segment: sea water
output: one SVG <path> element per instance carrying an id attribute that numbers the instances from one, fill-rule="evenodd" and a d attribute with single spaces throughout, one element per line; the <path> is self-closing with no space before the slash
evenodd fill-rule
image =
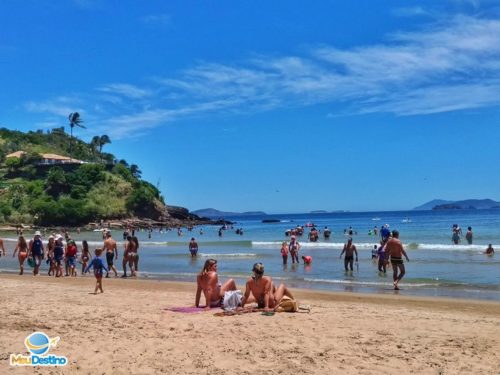
<path id="1" fill-rule="evenodd" d="M 371 251 L 381 238 L 373 234 L 373 229 L 388 223 L 391 230 L 397 229 L 411 262 L 405 262 L 406 274 L 400 285 L 400 295 L 440 296 L 492 300 L 500 300 L 500 210 L 460 210 L 456 211 L 407 211 L 391 212 L 288 214 L 229 218 L 236 223 L 222 231 L 222 236 L 218 236 L 219 226 L 195 227 L 191 232 L 184 228 L 180 237 L 175 230 L 163 232 L 153 231 L 150 239 L 147 231 L 136 231 L 140 244 L 139 278 L 184 281 L 193 281 L 207 259 L 213 258 L 218 260 L 219 279 L 233 278 L 242 289 L 255 262 L 263 262 L 266 274 L 272 276 L 276 283 L 285 282 L 290 288 L 298 288 L 392 294 L 392 269 L 388 267 L 386 275 L 378 272 L 376 263 L 371 258 Z M 312 265 L 292 264 L 289 255 L 288 266 L 283 266 L 280 251 L 282 241 L 290 241 L 285 233 L 289 228 L 313 223 L 321 231 L 328 225 L 333 235 L 326 241 L 321 234 L 317 243 L 309 242 L 307 236 L 310 228 L 306 227 L 303 236 L 298 238 L 301 248 L 298 256 L 309 255 L 313 258 Z M 354 272 L 345 272 L 343 260 L 338 258 L 348 236 L 343 232 L 350 227 L 355 231 L 352 237 L 359 253 L 359 268 L 355 267 Z M 11 257 L 16 237 L 11 233 L 2 233 L 9 256 L 0 258 L 0 272 L 15 272 L 18 268 L 17 259 Z M 80 240 L 86 239 L 92 249 L 102 245 L 101 233 L 96 232 L 71 233 L 80 248 Z M 457 223 L 463 230 L 461 243 L 455 246 L 451 240 L 451 226 Z M 120 256 L 116 266 L 120 272 L 123 249 L 122 230 L 112 230 L 113 236 L 119 244 Z M 188 250 L 188 243 L 191 237 L 195 237 L 199 245 L 198 257 L 192 258 Z M 474 235 L 473 244 L 468 246 L 465 236 L 468 226 L 472 227 Z M 490 242 L 498 252 L 493 256 L 484 255 L 484 251 Z M 262 219 L 280 220 L 274 223 L 263 223 Z M 235 234 L 240 227 L 244 235 Z M 27 238 L 32 236 L 32 232 L 24 232 Z M 44 263 L 42 272 L 46 272 L 48 266 Z"/>

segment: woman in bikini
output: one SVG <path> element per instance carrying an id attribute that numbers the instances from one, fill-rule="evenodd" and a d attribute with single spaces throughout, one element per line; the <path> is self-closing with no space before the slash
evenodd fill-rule
<path id="1" fill-rule="evenodd" d="M 54 275 L 55 275 L 55 270 L 56 270 L 54 257 L 55 239 L 53 235 L 52 235 L 48 237 L 47 252 L 47 264 L 49 264 L 49 269 L 48 274 L 49 276 Z"/>
<path id="2" fill-rule="evenodd" d="M 82 267 L 82 271 L 81 275 L 83 276 L 84 274 L 84 270 L 85 270 L 90 259 L 90 253 L 88 243 L 86 240 L 83 240 L 82 243 L 82 252 L 81 259 Z"/>
<path id="3" fill-rule="evenodd" d="M 20 271 L 19 275 L 23 275 L 24 269 L 24 263 L 27 257 L 28 253 L 28 245 L 26 241 L 22 235 L 20 236 L 19 236 L 17 244 L 13 254 L 14 258 L 17 251 L 18 253 L 18 257 L 20 269 Z"/>
<path id="4" fill-rule="evenodd" d="M 209 309 L 212 307 L 221 307 L 225 292 L 235 290 L 237 289 L 236 285 L 233 279 L 229 279 L 222 285 L 218 282 L 217 267 L 217 261 L 214 259 L 208 259 L 205 263 L 200 273 L 197 277 L 197 289 L 195 301 L 195 306 L 199 308 L 199 304 L 202 291 L 205 297 L 206 303 L 205 309 Z"/>

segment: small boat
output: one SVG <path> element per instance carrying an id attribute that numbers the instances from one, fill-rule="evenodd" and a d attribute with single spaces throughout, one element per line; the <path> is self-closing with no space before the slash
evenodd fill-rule
<path id="1" fill-rule="evenodd" d="M 382 220 L 378 217 L 375 217 L 370 220 L 374 221 L 377 221 Z"/>
<path id="2" fill-rule="evenodd" d="M 409 218 L 406 218 L 401 221 L 403 223 L 410 223 L 413 221 Z"/>
<path id="3" fill-rule="evenodd" d="M 281 221 L 278 219 L 264 219 L 263 218 L 262 223 L 278 223 Z"/>

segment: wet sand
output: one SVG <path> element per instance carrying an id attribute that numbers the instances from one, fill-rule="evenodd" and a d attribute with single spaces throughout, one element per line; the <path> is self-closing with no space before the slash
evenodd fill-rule
<path id="1" fill-rule="evenodd" d="M 65 355 L 70 363 L 62 368 L 39 369 L 35 373 L 130 374 L 166 373 L 173 374 L 337 374 L 462 374 L 497 374 L 500 367 L 500 302 L 406 297 L 403 291 L 396 295 L 373 295 L 292 290 L 300 302 L 311 306 L 311 313 L 277 313 L 273 316 L 264 316 L 257 312 L 232 316 L 214 316 L 220 309 L 190 314 L 165 311 L 169 307 L 194 305 L 195 284 L 141 280 L 104 279 L 104 294 L 93 295 L 95 279 L 91 276 L 57 279 L 45 277 L 0 275 L 0 338 L 0 373 L 34 373 L 33 368 L 9 367 L 10 353 L 26 353 L 24 338 L 35 331 L 43 331 L 51 337 L 60 335 L 60 342 L 49 354 Z"/>

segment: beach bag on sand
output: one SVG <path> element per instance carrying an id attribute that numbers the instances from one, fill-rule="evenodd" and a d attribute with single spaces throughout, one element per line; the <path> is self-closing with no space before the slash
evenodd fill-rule
<path id="1" fill-rule="evenodd" d="M 286 296 L 284 296 L 276 307 L 275 310 L 277 312 L 297 312 L 299 308 L 297 301 Z"/>
<path id="2" fill-rule="evenodd" d="M 233 291 L 226 291 L 224 295 L 223 304 L 223 309 L 227 311 L 230 311 L 234 310 L 241 305 L 241 302 L 243 298 L 243 293 L 239 290 L 235 290 Z"/>

